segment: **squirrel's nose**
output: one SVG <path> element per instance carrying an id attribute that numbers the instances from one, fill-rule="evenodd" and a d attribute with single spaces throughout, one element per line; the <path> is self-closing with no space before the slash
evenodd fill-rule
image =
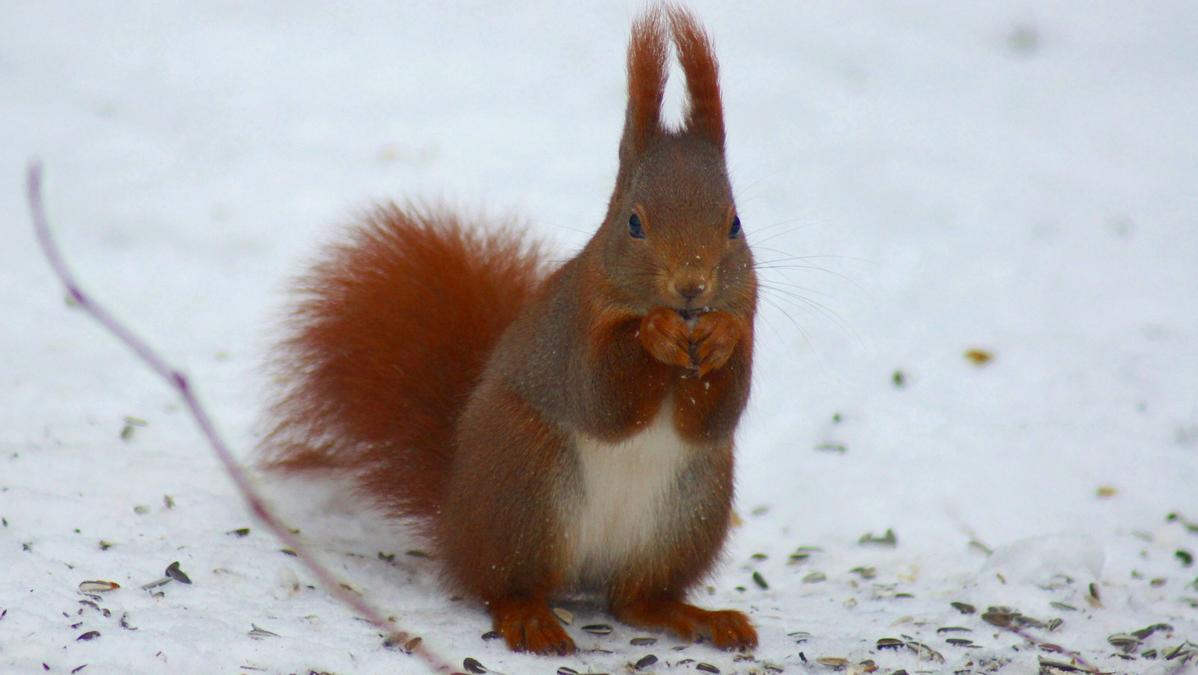
<path id="1" fill-rule="evenodd" d="M 691 301 L 705 293 L 708 287 L 706 280 L 692 278 L 674 282 L 671 285 L 674 291 L 686 301 Z"/>

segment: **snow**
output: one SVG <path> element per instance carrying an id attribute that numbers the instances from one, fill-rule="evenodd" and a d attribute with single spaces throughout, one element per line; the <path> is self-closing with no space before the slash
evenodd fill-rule
<path id="1" fill-rule="evenodd" d="M 723 67 L 730 164 L 747 237 L 767 266 L 753 398 L 739 437 L 739 526 L 701 604 L 749 611 L 763 638 L 751 661 L 661 636 L 655 645 L 630 647 L 632 628 L 592 637 L 578 627 L 608 620 L 595 606 L 572 602 L 572 634 L 586 652 L 566 659 L 518 656 L 479 636 L 489 628 L 483 611 L 442 592 L 417 542 L 325 485 L 270 484 L 279 506 L 343 580 L 457 665 L 467 656 L 506 674 L 554 672 L 556 667 L 617 673 L 652 652 L 655 672 L 692 672 L 700 661 L 730 672 L 830 672 L 838 657 L 857 673 L 868 658 L 883 671 L 1033 673 L 1040 657 L 1068 662 L 980 619 L 989 606 L 1005 606 L 1056 627 L 1024 629 L 1111 672 L 1172 672 L 1163 652 L 1198 636 L 1198 540 L 1181 518 L 1198 519 L 1198 50 L 1194 3 L 1041 3 L 693 3 L 715 37 Z M 0 253 L 0 387 L 0 672 L 188 672 L 423 672 L 419 661 L 382 646 L 378 631 L 329 598 L 252 518 L 172 393 L 64 299 L 35 246 L 23 198 L 23 165 L 33 155 L 46 162 L 48 210 L 66 254 L 87 287 L 188 373 L 240 455 L 248 458 L 266 383 L 260 367 L 285 303 L 286 281 L 356 213 L 377 198 L 437 199 L 499 216 L 516 214 L 568 257 L 603 216 L 623 113 L 623 47 L 639 3 L 356 3 L 346 6 L 309 2 L 8 3 L 0 27 L 0 210 L 7 225 Z M 1123 659 L 1107 636 L 1166 622 Z M 943 664 L 907 648 L 878 649 L 878 638 L 920 642 L 944 656 Z M 193 581 L 142 591 L 175 560 Z M 88 579 L 121 584 L 87 606 L 77 586 Z M 982 367 L 963 357 L 973 347 L 994 354 Z M 858 544 L 893 529 L 896 546 Z M 122 440 L 126 415 L 147 421 Z"/>

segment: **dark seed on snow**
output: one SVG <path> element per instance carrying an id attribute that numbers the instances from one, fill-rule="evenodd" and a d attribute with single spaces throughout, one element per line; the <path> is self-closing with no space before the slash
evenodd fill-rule
<path id="1" fill-rule="evenodd" d="M 246 527 L 230 530 L 226 534 L 233 535 L 239 537 L 245 537 L 250 533 L 250 529 Z"/>
<path id="2" fill-rule="evenodd" d="M 636 661 L 633 667 L 637 670 L 642 670 L 651 666 L 657 663 L 658 659 L 655 655 L 649 654 Z"/>
<path id="3" fill-rule="evenodd" d="M 718 674 L 721 672 L 719 668 L 713 665 L 703 662 L 696 664 L 696 670 L 699 671 L 709 673 Z"/>
<path id="4" fill-rule="evenodd" d="M 948 638 L 946 642 L 954 646 L 972 646 L 973 644 L 972 640 L 967 639 L 963 638 Z"/>
<path id="5" fill-rule="evenodd" d="M 101 633 L 98 631 L 93 630 L 84 633 L 80 635 L 75 639 L 78 641 L 89 641 L 94 639 L 100 637 Z"/>
<path id="6" fill-rule="evenodd" d="M 179 561 L 174 561 L 165 570 L 165 575 L 181 583 L 187 584 L 191 584 L 192 582 L 186 573 L 181 570 Z"/>
<path id="7" fill-rule="evenodd" d="M 768 589 L 769 585 L 764 578 L 758 571 L 754 571 L 752 575 L 752 579 L 757 586 L 762 589 Z"/>
<path id="8" fill-rule="evenodd" d="M 957 632 L 972 632 L 972 629 L 964 627 L 954 626 L 945 626 L 937 629 L 937 633 L 939 634 Z"/>
<path id="9" fill-rule="evenodd" d="M 481 635 L 481 639 L 485 641 L 499 639 L 503 636 L 499 632 L 491 630 Z"/>
<path id="10" fill-rule="evenodd" d="M 590 624 L 582 627 L 582 630 L 594 635 L 608 635 L 613 631 L 612 626 L 605 624 Z"/>
<path id="11" fill-rule="evenodd" d="M 976 608 L 972 605 L 962 602 L 952 602 L 951 605 L 953 607 L 963 614 L 967 615 L 972 614 L 976 612 Z"/>
<path id="12" fill-rule="evenodd" d="M 877 649 L 894 649 L 896 650 L 904 646 L 904 641 L 893 638 L 882 638 L 877 640 L 876 645 Z"/>
<path id="13" fill-rule="evenodd" d="M 475 674 L 484 674 L 489 671 L 477 660 L 471 657 L 468 657 L 463 660 L 463 667 L 467 672 Z"/>
<path id="14" fill-rule="evenodd" d="M 649 646 L 655 644 L 657 641 L 657 639 L 653 637 L 635 637 L 630 640 L 630 644 L 634 646 Z"/>
<path id="15" fill-rule="evenodd" d="M 579 675 L 578 671 L 570 667 L 562 666 L 557 669 L 556 675 Z"/>

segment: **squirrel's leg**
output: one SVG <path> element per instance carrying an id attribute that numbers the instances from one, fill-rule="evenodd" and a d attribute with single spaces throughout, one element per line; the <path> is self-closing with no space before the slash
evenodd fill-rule
<path id="1" fill-rule="evenodd" d="M 671 632 L 688 641 L 703 636 L 721 649 L 745 649 L 757 646 L 757 634 L 747 616 L 738 611 L 710 611 L 684 602 L 687 590 L 701 581 L 715 562 L 726 535 L 731 516 L 732 448 L 730 444 L 709 449 L 709 454 L 691 461 L 680 480 L 689 487 L 672 495 L 670 509 L 672 516 L 666 532 L 662 533 L 660 546 L 635 560 L 631 560 L 616 574 L 608 591 L 608 601 L 611 612 L 620 621 L 634 626 Z"/>
<path id="2" fill-rule="evenodd" d="M 485 602 L 495 627 L 513 651 L 566 654 L 574 651 L 574 644 L 546 602 L 563 587 L 564 554 L 555 498 L 566 440 L 517 395 L 498 384 L 484 382 L 466 408 L 458 424 L 457 449 L 441 516 L 437 522 L 437 534 L 448 578 L 464 590 Z"/>

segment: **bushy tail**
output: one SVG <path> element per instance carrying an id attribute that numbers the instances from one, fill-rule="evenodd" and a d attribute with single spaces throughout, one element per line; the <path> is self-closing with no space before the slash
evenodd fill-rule
<path id="1" fill-rule="evenodd" d="M 289 321 L 289 334 L 272 360 L 284 388 L 271 410 L 273 424 L 262 445 L 266 466 L 287 472 L 333 469 L 351 472 L 364 493 L 391 515 L 427 516 L 437 512 L 452 455 L 454 423 L 477 382 L 494 345 L 538 286 L 543 265 L 539 249 L 526 243 L 514 228 L 484 230 L 445 212 L 404 209 L 391 205 L 377 208 L 346 243 L 334 247 L 300 284 L 301 299 Z"/>

